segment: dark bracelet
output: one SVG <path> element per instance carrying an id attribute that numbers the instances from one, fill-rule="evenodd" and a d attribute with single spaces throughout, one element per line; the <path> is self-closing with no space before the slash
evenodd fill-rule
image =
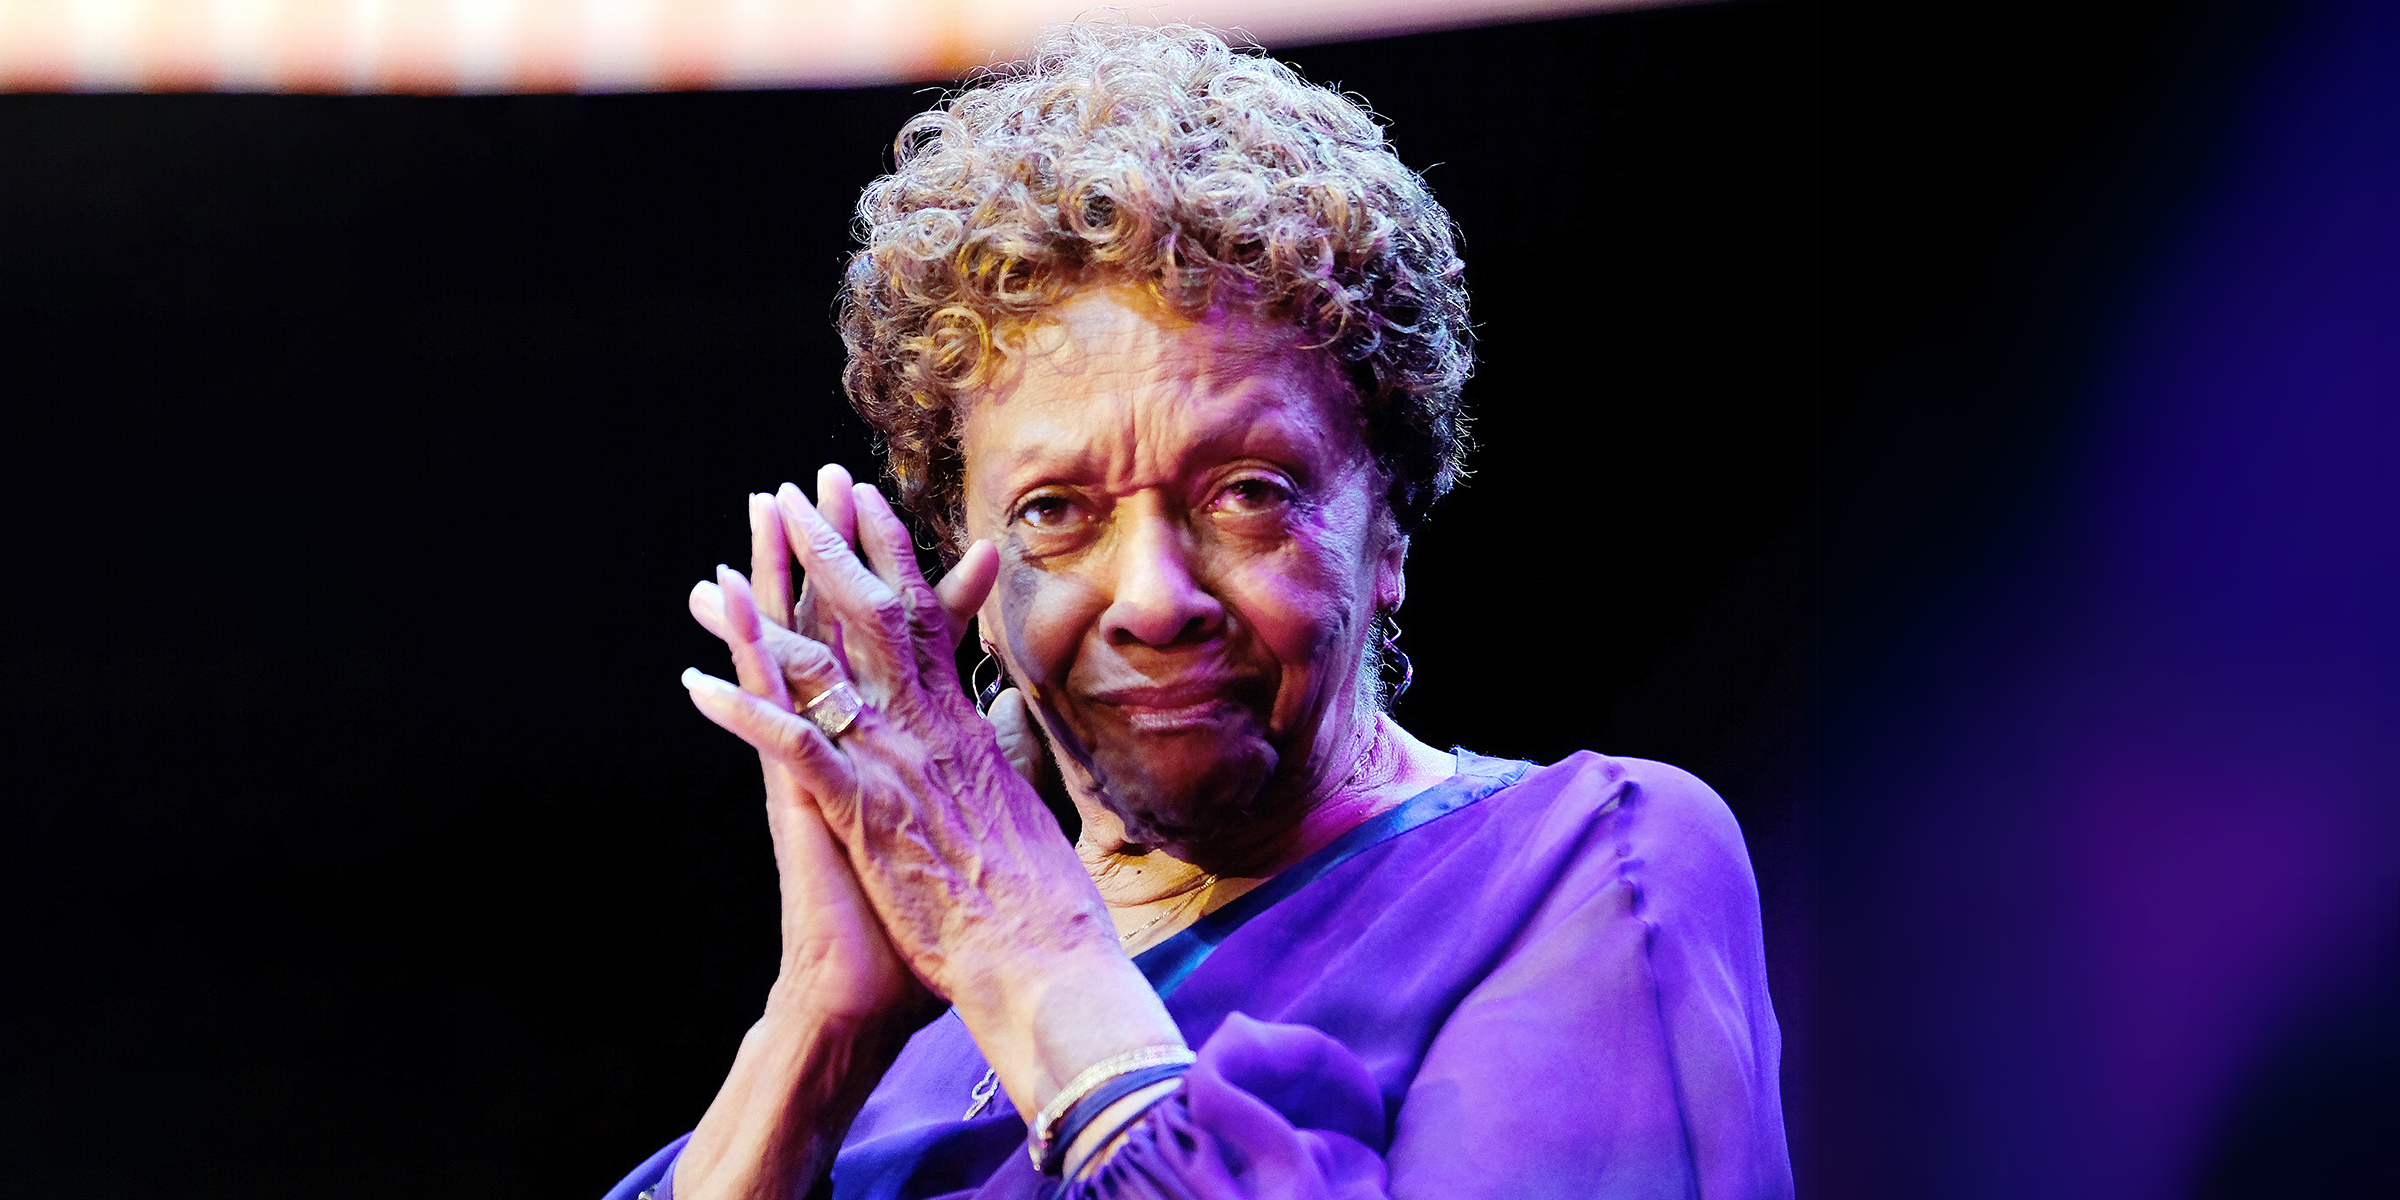
<path id="1" fill-rule="evenodd" d="M 1060 1120 L 1040 1165 L 1044 1174 L 1057 1175 L 1061 1173 L 1068 1150 L 1082 1133 L 1111 1106 L 1124 1098 L 1160 1082 L 1179 1078 L 1189 1070 L 1190 1064 L 1171 1063 L 1142 1069 L 1117 1076 L 1076 1102 Z"/>

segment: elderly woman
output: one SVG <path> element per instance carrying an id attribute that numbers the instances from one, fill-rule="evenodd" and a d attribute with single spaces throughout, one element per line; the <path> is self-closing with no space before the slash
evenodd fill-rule
<path id="1" fill-rule="evenodd" d="M 739 685 L 687 672 L 693 702 L 761 753 L 783 905 L 781 974 L 699 1127 L 620 1184 L 619 1197 L 1243 1196 L 1778 1196 L 1790 1191 L 1756 894 L 1736 822 L 1710 790 L 1672 767 L 1585 753 L 1546 768 L 1427 747 L 1383 712 L 1390 618 L 1403 603 L 1408 540 L 1459 472 L 1469 323 L 1449 221 L 1358 104 L 1203 32 L 1083 25 L 905 127 L 894 172 L 868 189 L 843 317 L 851 400 L 885 438 L 899 497 L 955 563 L 938 585 L 924 581 L 910 532 L 879 492 L 827 467 L 813 502 L 792 485 L 752 500 L 753 569 L 698 588 L 693 612 L 729 644 Z M 969 701 L 953 656 L 971 625 L 1014 687 Z M 1071 799 L 1080 837 L 1064 838 L 1042 787 Z"/>

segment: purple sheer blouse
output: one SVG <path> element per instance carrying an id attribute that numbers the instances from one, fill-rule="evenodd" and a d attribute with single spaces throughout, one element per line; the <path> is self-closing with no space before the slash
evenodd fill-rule
<path id="1" fill-rule="evenodd" d="M 1766 985 L 1757 891 L 1737 824 L 1718 796 L 1689 774 L 1663 764 L 1582 753 L 1544 769 L 1460 752 L 1458 772 L 1136 958 L 1199 1056 L 1180 1089 L 1136 1120 L 1125 1145 L 1087 1180 L 1062 1182 L 1039 1175 L 1025 1155 L 1026 1128 L 1005 1095 L 963 1120 L 987 1066 L 954 1012 L 912 1038 L 857 1118 L 834 1164 L 830 1193 L 839 1200 L 1073 1197 L 1494 1197 L 1786 1197 L 1792 1188 L 1777 1086 L 1780 1040 Z M 608 1195 L 668 1199 L 677 1142 L 651 1158 Z"/>

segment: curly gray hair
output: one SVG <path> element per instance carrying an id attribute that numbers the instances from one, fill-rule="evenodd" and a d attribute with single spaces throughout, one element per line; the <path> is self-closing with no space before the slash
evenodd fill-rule
<path id="1" fill-rule="evenodd" d="M 1417 175 L 1398 160 L 1369 110 L 1346 95 L 1305 82 L 1289 66 L 1194 27 L 1085 22 L 1050 31 L 1027 61 L 996 70 L 905 125 L 896 141 L 896 169 L 868 186 L 857 208 L 863 246 L 850 259 L 840 317 L 849 399 L 882 437 L 900 497 L 952 553 L 961 547 L 964 464 L 958 441 L 967 401 L 999 368 L 995 339 L 1092 283 L 1138 283 L 1187 315 L 1230 304 L 1294 323 L 1342 364 L 1359 397 L 1368 446 L 1388 480 L 1387 502 L 1402 531 L 1413 531 L 1460 476 L 1468 442 L 1460 394 L 1474 359 L 1467 301 L 1452 223 Z"/>

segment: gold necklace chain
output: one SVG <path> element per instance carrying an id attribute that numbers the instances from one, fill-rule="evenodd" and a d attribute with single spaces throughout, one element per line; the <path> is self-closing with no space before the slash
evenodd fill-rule
<path id="1" fill-rule="evenodd" d="M 1129 945 L 1170 918 L 1183 912 L 1187 906 L 1183 903 L 1175 903 L 1142 925 L 1133 930 L 1120 935 L 1121 945 Z M 1199 897 L 1204 905 L 1205 899 L 1219 879 L 1215 873 L 1208 873 L 1186 897 Z"/>

